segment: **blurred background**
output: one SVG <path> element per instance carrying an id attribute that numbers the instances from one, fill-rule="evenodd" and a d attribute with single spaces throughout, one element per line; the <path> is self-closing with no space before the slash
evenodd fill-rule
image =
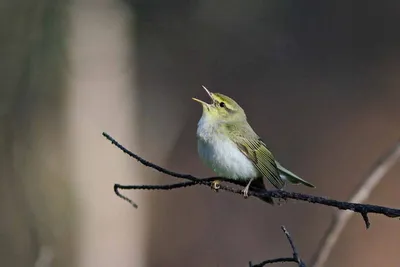
<path id="1" fill-rule="evenodd" d="M 126 192 L 140 207 L 136 210 L 113 194 L 113 184 L 154 184 L 174 182 L 172 178 L 160 175 L 140 165 L 117 149 L 100 135 L 104 130 L 133 151 L 153 162 L 179 172 L 202 176 L 212 176 L 211 171 L 202 164 L 197 155 L 195 132 L 202 108 L 190 98 L 208 99 L 201 85 L 233 97 L 246 110 L 250 123 L 284 165 L 317 186 L 315 190 L 299 186 L 288 189 L 347 200 L 375 161 L 398 140 L 400 129 L 400 60 L 399 45 L 400 1 L 296 1 L 194 0 L 190 1 L 132 0 L 53 0 L 19 1 L 3 0 L 0 4 L 0 258 L 2 266 L 140 266 L 246 266 L 250 260 L 254 263 L 270 258 L 292 255 L 290 247 L 280 229 L 284 224 L 290 232 L 304 261 L 309 262 L 332 218 L 334 210 L 327 207 L 291 201 L 281 206 L 272 207 L 256 199 L 243 200 L 240 196 L 198 187 L 174 191 Z M 366 232 L 362 218 L 356 215 L 349 223 L 325 266 L 395 266 L 399 264 L 400 226 L 398 221 L 381 216 L 371 216 L 372 227 Z M 396 165 L 374 191 L 368 202 L 393 207 L 400 207 L 400 166 Z"/>

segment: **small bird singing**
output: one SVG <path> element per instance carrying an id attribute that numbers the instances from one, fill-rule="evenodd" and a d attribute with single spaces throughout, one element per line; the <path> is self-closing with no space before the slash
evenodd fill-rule
<path id="1" fill-rule="evenodd" d="M 265 189 L 264 177 L 268 179 L 271 184 L 278 189 L 282 189 L 287 181 L 294 184 L 303 184 L 309 187 L 315 187 L 315 186 L 299 177 L 292 172 L 283 167 L 274 157 L 260 137 L 256 134 L 247 121 L 246 115 L 243 109 L 234 100 L 229 97 L 219 93 L 212 93 L 203 86 L 204 89 L 212 100 L 210 104 L 195 98 L 191 98 L 200 103 L 203 109 L 202 115 L 198 123 L 197 133 L 198 151 L 200 157 L 206 165 L 212 169 L 219 176 L 230 179 L 245 181 L 247 184 L 243 191 L 244 197 L 247 198 L 250 187 L 256 189 Z M 272 197 L 259 197 L 264 201 L 274 205 Z M 216 181 L 213 186 L 218 188 L 220 182 Z"/>

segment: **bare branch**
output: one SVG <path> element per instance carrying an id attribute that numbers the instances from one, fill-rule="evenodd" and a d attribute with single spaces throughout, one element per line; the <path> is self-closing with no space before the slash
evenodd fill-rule
<path id="1" fill-rule="evenodd" d="M 374 189 L 380 182 L 382 179 L 389 171 L 400 159 L 400 142 L 397 142 L 395 146 L 376 162 L 371 169 L 370 173 L 366 177 L 362 184 L 358 188 L 349 200 L 351 202 L 364 203 Z M 322 239 L 314 258 L 312 266 L 315 267 L 320 267 L 324 266 L 340 235 L 354 213 L 347 211 L 338 211 L 331 223 L 325 235 Z M 361 213 L 365 221 L 368 222 L 367 227 L 368 229 L 369 223 L 368 218 L 365 213 Z"/>
<path id="2" fill-rule="evenodd" d="M 266 260 L 258 264 L 254 265 L 253 266 L 251 262 L 249 263 L 249 267 L 262 267 L 268 264 L 270 264 L 282 262 L 293 262 L 297 263 L 299 267 L 306 267 L 306 265 L 302 261 L 299 256 L 297 250 L 291 237 L 285 226 L 281 226 L 282 231 L 284 232 L 289 242 L 292 249 L 293 255 L 291 258 L 279 258 L 268 260 Z"/>
<path id="3" fill-rule="evenodd" d="M 282 190 L 276 190 L 266 191 L 268 190 L 256 191 L 253 190 L 249 192 L 249 196 L 267 196 L 276 198 L 301 200 L 306 202 L 334 207 L 339 209 L 352 211 L 360 214 L 364 219 L 367 229 L 369 226 L 368 214 L 371 213 L 381 214 L 390 217 L 400 217 L 400 209 L 395 209 L 381 206 L 366 204 L 360 204 L 356 203 L 339 201 L 323 197 L 310 195 Z M 211 186 L 213 180 L 220 180 L 234 184 L 240 184 L 237 181 L 219 177 L 213 177 L 202 179 L 193 176 L 189 174 L 182 174 L 170 171 L 146 160 L 135 154 L 124 147 L 109 135 L 105 133 L 102 135 L 112 142 L 112 144 L 119 148 L 125 153 L 134 158 L 144 165 L 170 176 L 182 179 L 188 180 L 191 182 L 160 186 L 142 185 L 133 185 L 125 186 L 117 184 L 114 185 L 114 190 L 117 195 L 137 207 L 132 201 L 119 193 L 118 189 L 154 189 L 167 190 L 191 186 L 198 184 Z M 242 190 L 224 185 L 220 185 L 220 190 L 222 190 L 242 195 Z"/>
<path id="4" fill-rule="evenodd" d="M 128 190 L 169 190 L 187 187 L 202 184 L 194 181 L 188 181 L 190 182 L 185 182 L 173 184 L 163 185 L 126 185 L 114 184 L 114 191 L 116 195 L 131 204 L 134 208 L 138 208 L 138 205 L 135 203 L 130 199 L 119 192 L 119 189 Z M 204 179 L 204 181 L 207 180 L 212 181 L 216 179 L 214 178 L 210 178 L 212 179 Z"/>

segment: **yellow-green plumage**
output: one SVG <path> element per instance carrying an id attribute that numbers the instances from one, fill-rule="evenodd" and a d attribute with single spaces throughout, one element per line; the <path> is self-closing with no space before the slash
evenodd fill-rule
<path id="1" fill-rule="evenodd" d="M 264 142 L 260 138 L 253 130 L 247 122 L 246 120 L 245 123 L 241 122 L 233 123 L 226 123 L 225 127 L 231 139 L 237 146 L 240 151 L 254 164 L 258 171 L 272 183 L 276 188 L 280 189 L 284 187 L 285 183 L 280 176 L 278 168 L 273 155 L 267 148 Z"/>
<path id="2" fill-rule="evenodd" d="M 280 165 L 265 144 L 248 124 L 244 110 L 232 99 L 222 94 L 209 92 L 205 87 L 204 88 L 212 99 L 212 103 L 208 104 L 198 99 L 194 99 L 202 104 L 203 108 L 203 113 L 198 125 L 197 134 L 199 154 L 203 161 L 219 175 L 228 178 L 239 180 L 249 181 L 244 191 L 245 197 L 250 187 L 264 188 L 263 177 L 267 178 L 273 186 L 279 189 L 283 188 L 286 180 L 295 184 L 301 183 L 311 187 L 315 187 Z M 273 200 L 267 197 L 262 199 L 267 202 L 273 204 Z"/>

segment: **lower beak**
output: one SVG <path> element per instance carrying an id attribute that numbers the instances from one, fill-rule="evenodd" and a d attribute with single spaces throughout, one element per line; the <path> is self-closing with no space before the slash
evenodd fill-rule
<path id="1" fill-rule="evenodd" d="M 203 105 L 208 106 L 209 106 L 209 104 L 203 101 L 196 98 L 192 98 L 193 100 L 198 102 Z"/>

